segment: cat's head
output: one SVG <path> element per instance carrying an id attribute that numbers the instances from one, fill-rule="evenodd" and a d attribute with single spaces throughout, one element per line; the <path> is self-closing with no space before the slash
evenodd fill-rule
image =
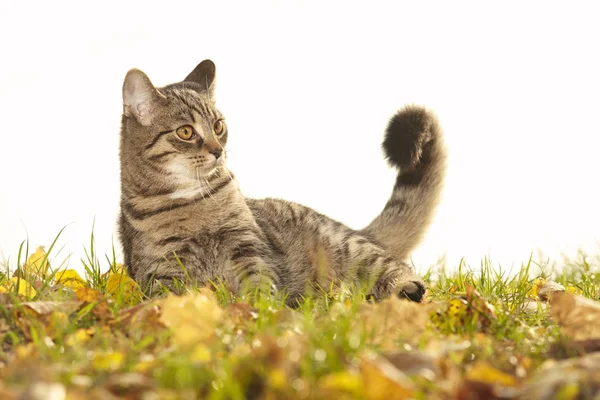
<path id="1" fill-rule="evenodd" d="M 161 171 L 165 174 L 155 175 L 153 179 L 162 179 L 171 183 L 178 182 L 184 185 L 205 181 L 222 168 L 225 162 L 225 148 L 228 132 L 222 114 L 216 109 L 214 98 L 215 64 L 210 60 L 203 60 L 183 81 L 160 88 L 155 87 L 145 73 L 137 69 L 130 70 L 126 75 L 123 86 L 123 107 L 121 149 L 121 164 L 134 163 L 137 170 L 148 170 Z"/>

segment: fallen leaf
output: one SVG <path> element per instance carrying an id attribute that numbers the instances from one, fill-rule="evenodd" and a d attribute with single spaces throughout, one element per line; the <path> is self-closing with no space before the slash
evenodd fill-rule
<path id="1" fill-rule="evenodd" d="M 90 340 L 94 334 L 94 330 L 90 328 L 86 329 L 81 328 L 77 330 L 73 333 L 66 337 L 65 342 L 67 345 L 71 347 L 84 344 Z"/>
<path id="2" fill-rule="evenodd" d="M 57 272 L 55 276 L 56 278 L 56 283 L 70 288 L 74 290 L 81 288 L 88 286 L 87 285 L 84 279 L 80 277 L 76 271 L 72 269 L 68 269 L 66 270 Z"/>
<path id="3" fill-rule="evenodd" d="M 547 281 L 542 287 L 538 289 L 538 296 L 541 301 L 547 302 L 549 298 L 553 293 L 562 292 L 566 290 L 564 286 L 556 282 L 552 281 Z"/>
<path id="4" fill-rule="evenodd" d="M 106 371 L 115 371 L 119 369 L 123 364 L 125 357 L 123 353 L 119 352 L 107 352 L 105 353 L 96 353 L 92 363 L 95 369 Z"/>
<path id="5" fill-rule="evenodd" d="M 436 363 L 436 359 L 431 356 L 421 352 L 411 351 L 412 352 L 400 351 L 388 353 L 383 353 L 382 356 L 386 358 L 391 364 L 401 371 L 409 375 L 423 375 L 430 379 L 432 379 L 439 374 L 439 369 Z"/>
<path id="6" fill-rule="evenodd" d="M 121 397 L 131 395 L 135 398 L 139 398 L 143 392 L 153 389 L 154 385 L 152 379 L 140 373 L 133 372 L 114 375 L 111 375 L 105 382 L 105 388 L 114 394 Z"/>
<path id="7" fill-rule="evenodd" d="M 485 329 L 490 325 L 491 321 L 497 319 L 494 306 L 487 302 L 479 292 L 471 285 L 467 285 L 466 290 L 466 298 L 468 305 L 468 313 L 477 314 L 479 323 L 482 328 Z"/>
<path id="8" fill-rule="evenodd" d="M 43 279 L 46 275 L 49 267 L 48 257 L 43 246 L 39 246 L 34 253 L 29 256 L 25 264 L 27 274 L 28 273 L 34 274 Z"/>
<path id="9" fill-rule="evenodd" d="M 363 383 L 361 375 L 345 371 L 339 371 L 341 372 L 330 373 L 319 380 L 318 386 L 322 389 L 324 389 L 329 396 L 334 398 L 338 396 L 340 391 L 351 394 L 358 398 L 363 389 Z"/>
<path id="10" fill-rule="evenodd" d="M 416 388 L 412 380 L 386 360 L 382 358 L 377 358 L 373 360 L 363 359 L 360 365 L 360 370 L 362 378 L 362 383 L 365 390 L 364 394 L 366 400 L 390 400 L 414 398 L 416 392 Z"/>
<path id="11" fill-rule="evenodd" d="M 26 280 L 22 278 L 16 277 L 12 277 L 14 278 L 9 279 L 7 283 L 7 287 L 9 291 L 14 292 L 16 287 L 17 294 L 22 296 L 30 300 L 36 296 L 37 292 L 31 284 Z"/>
<path id="12" fill-rule="evenodd" d="M 75 294 L 76 298 L 81 301 L 90 303 L 99 301 L 103 299 L 103 296 L 98 290 L 87 287 L 81 287 L 75 290 Z"/>
<path id="13" fill-rule="evenodd" d="M 541 365 L 535 372 L 531 378 L 527 380 L 521 389 L 518 394 L 518 398 L 524 400 L 533 399 L 540 400 L 563 399 L 588 399 L 597 398 L 600 393 L 600 352 L 596 352 L 580 357 L 575 357 L 560 361 L 548 360 Z"/>
<path id="14" fill-rule="evenodd" d="M 426 304 L 411 302 L 394 297 L 383 300 L 379 303 L 362 305 L 360 311 L 360 317 L 356 319 L 356 324 L 364 326 L 368 333 L 372 335 L 374 341 L 384 348 L 394 348 L 397 341 L 401 339 L 408 340 L 412 339 L 425 330 L 430 318 L 430 314 L 435 307 L 434 303 Z"/>
<path id="15" fill-rule="evenodd" d="M 26 307 L 32 310 L 39 316 L 43 316 L 51 313 L 57 311 L 59 311 L 68 315 L 69 315 L 78 310 L 82 306 L 83 302 L 75 300 L 71 300 L 67 301 L 41 301 L 27 302 L 21 303 L 21 307 Z"/>
<path id="16" fill-rule="evenodd" d="M 560 325 L 563 332 L 574 340 L 596 339 L 600 338 L 600 302 L 589 299 L 582 296 L 558 292 L 551 295 L 550 308 L 550 314 L 553 320 Z"/>
<path id="17" fill-rule="evenodd" d="M 504 386 L 515 386 L 517 383 L 517 379 L 513 376 L 497 369 L 493 367 L 487 362 L 480 361 L 475 363 L 471 369 L 466 373 L 465 378 L 472 381 L 490 384 L 496 384 Z"/>
<path id="18" fill-rule="evenodd" d="M 122 299 L 127 304 L 135 304 L 140 302 L 143 298 L 143 294 L 138 284 L 130 277 L 124 274 L 111 274 L 108 278 L 106 284 L 106 292 L 111 295 L 115 299 Z"/>
<path id="19" fill-rule="evenodd" d="M 202 342 L 214 335 L 214 328 L 222 319 L 223 315 L 223 311 L 219 305 L 213 292 L 207 289 L 201 289 L 196 293 L 192 293 L 185 296 L 180 296 L 170 295 L 158 303 L 161 309 L 161 314 L 158 320 L 173 332 L 173 341 L 178 344 L 185 347 Z"/>

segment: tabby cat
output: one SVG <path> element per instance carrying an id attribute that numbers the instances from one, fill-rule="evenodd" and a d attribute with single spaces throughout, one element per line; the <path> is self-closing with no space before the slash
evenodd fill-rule
<path id="1" fill-rule="evenodd" d="M 390 198 L 383 210 L 366 228 L 356 231 L 305 206 L 278 199 L 249 199 L 242 195 L 233 174 L 226 166 L 226 148 L 229 132 L 222 113 L 215 107 L 214 86 L 216 68 L 212 61 L 204 60 L 181 82 L 156 89 L 143 71 L 132 69 L 127 73 L 123 87 L 123 112 L 120 144 L 121 190 L 120 237 L 129 274 L 153 294 L 163 287 L 180 291 L 177 281 L 195 285 L 222 281 L 235 292 L 257 288 L 286 293 L 287 304 L 296 305 L 309 291 L 345 285 L 362 287 L 376 301 L 395 294 L 419 302 L 425 294 L 425 285 L 405 261 L 411 251 L 419 242 L 432 218 L 442 188 L 446 154 L 437 118 L 423 108 L 407 106 L 391 118 L 382 144 L 387 158 L 399 172 Z"/>

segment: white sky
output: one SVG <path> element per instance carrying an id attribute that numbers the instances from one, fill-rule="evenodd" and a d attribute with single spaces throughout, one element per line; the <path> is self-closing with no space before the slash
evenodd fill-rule
<path id="1" fill-rule="evenodd" d="M 539 249 L 555 259 L 563 252 L 571 254 L 580 246 L 598 253 L 600 219 L 598 186 L 600 130 L 597 116 L 600 109 L 599 15 L 594 2 L 496 2 L 366 2 L 360 7 L 349 1 L 217 2 L 210 6 L 196 2 L 103 2 L 91 9 L 88 2 L 0 2 L 0 254 L 14 260 L 20 242 L 28 236 L 32 245 L 49 244 L 63 226 L 68 225 L 59 243 L 64 247 L 57 260 L 72 254 L 70 267 L 77 267 L 94 219 L 99 251 L 108 253 L 115 230 L 119 198 L 118 147 L 122 81 L 128 68 L 142 68 L 157 86 L 181 80 L 202 60 L 209 57 L 217 63 L 217 103 L 226 116 L 230 131 L 229 160 L 246 196 L 279 197 L 304 203 L 357 229 L 367 224 L 382 208 L 392 188 L 394 174 L 381 159 L 380 144 L 387 119 L 401 106 L 412 101 L 435 109 L 445 130 L 450 154 L 446 191 L 433 226 L 413 259 L 422 271 L 445 253 L 451 266 L 465 256 L 474 265 L 486 254 L 504 266 L 518 265 Z"/>

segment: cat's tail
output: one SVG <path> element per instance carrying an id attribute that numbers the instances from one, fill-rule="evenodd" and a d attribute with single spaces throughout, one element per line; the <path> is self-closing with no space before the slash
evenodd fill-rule
<path id="1" fill-rule="evenodd" d="M 436 116 L 424 108 L 410 105 L 403 108 L 392 117 L 388 125 L 382 146 L 388 161 L 399 170 L 391 197 L 382 211 L 363 231 L 366 235 L 374 238 L 378 241 L 399 260 L 405 260 L 421 240 L 434 215 L 443 186 L 446 163 L 446 153 L 441 130 Z"/>

